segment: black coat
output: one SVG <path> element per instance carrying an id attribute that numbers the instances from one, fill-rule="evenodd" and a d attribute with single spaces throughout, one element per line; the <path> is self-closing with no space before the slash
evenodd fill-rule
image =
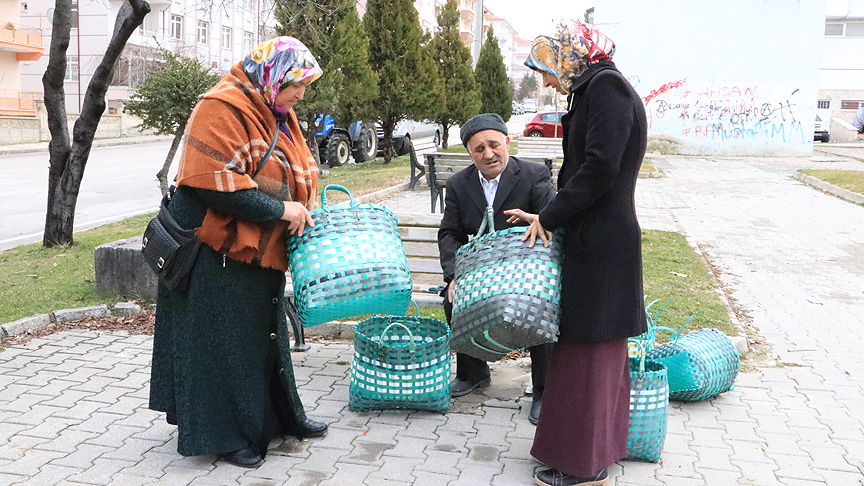
<path id="1" fill-rule="evenodd" d="M 566 342 L 591 342 L 635 336 L 646 330 L 643 296 L 641 233 L 635 210 L 634 193 L 638 174 L 646 149 L 647 136 L 645 110 L 640 97 L 611 61 L 604 61 L 593 65 L 575 81 L 572 91 L 571 109 L 562 119 L 564 160 L 558 176 L 558 194 L 540 214 L 540 223 L 548 230 L 565 228 L 561 324 L 559 340 Z"/>
<path id="2" fill-rule="evenodd" d="M 449 282 L 453 279 L 455 271 L 455 254 L 458 249 L 469 241 L 469 235 L 475 235 L 480 226 L 487 204 L 476 167 L 472 164 L 449 178 L 447 182 L 444 211 L 438 234 L 439 254 L 445 282 Z M 503 210 L 518 209 L 537 214 L 550 201 L 553 195 L 549 170 L 545 165 L 523 161 L 514 156 L 510 156 L 506 167 L 501 176 L 493 205 L 495 226 L 496 230 L 509 228 L 517 225 L 505 222 L 508 217 Z"/>

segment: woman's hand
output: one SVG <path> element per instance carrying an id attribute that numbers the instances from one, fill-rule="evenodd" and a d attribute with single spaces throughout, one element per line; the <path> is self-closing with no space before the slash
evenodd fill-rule
<path id="1" fill-rule="evenodd" d="M 281 219 L 289 223 L 288 228 L 290 233 L 302 236 L 304 229 L 307 225 L 311 227 L 315 225 L 313 218 L 305 206 L 297 202 L 292 202 L 286 201 L 284 204 L 285 208 Z"/>
<path id="2" fill-rule="evenodd" d="M 509 209 L 502 212 L 510 217 L 507 220 L 508 223 L 514 223 L 525 222 L 531 224 L 539 216 L 536 214 L 528 213 L 520 209 Z"/>
<path id="3" fill-rule="evenodd" d="M 552 238 L 552 233 L 544 228 L 543 227 L 540 222 L 539 217 L 535 217 L 523 235 L 522 242 L 530 239 L 529 248 L 533 248 L 538 235 L 543 242 L 544 247 L 549 247 L 548 243 Z"/>
<path id="4" fill-rule="evenodd" d="M 448 300 L 452 305 L 454 298 L 455 278 L 448 283 L 447 290 L 447 296 Z"/>

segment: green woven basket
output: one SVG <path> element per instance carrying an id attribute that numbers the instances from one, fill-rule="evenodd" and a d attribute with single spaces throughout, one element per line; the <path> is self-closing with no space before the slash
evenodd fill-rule
<path id="1" fill-rule="evenodd" d="M 311 212 L 316 226 L 306 228 L 302 236 L 290 236 L 288 243 L 288 256 L 297 310 L 303 325 L 307 327 L 338 319 L 365 314 L 404 314 L 409 304 L 412 291 L 412 281 L 397 224 L 397 219 L 391 211 L 381 206 L 357 203 L 348 190 L 338 185 L 327 185 L 321 195 L 322 207 Z M 348 194 L 351 202 L 337 205 L 327 205 L 326 194 L 327 190 L 337 190 Z"/>
<path id="2" fill-rule="evenodd" d="M 420 317 L 415 303 L 415 317 L 376 315 L 357 324 L 355 331 L 354 354 L 352 362 L 349 392 L 349 410 L 362 411 L 392 409 L 411 409 L 426 410 L 445 413 L 450 407 L 450 363 L 449 328 L 446 323 L 436 319 Z"/>
<path id="3" fill-rule="evenodd" d="M 456 254 L 455 285 L 453 310 L 451 346 L 455 351 L 488 361 L 500 360 L 512 350 L 557 341 L 559 322 L 562 233 L 556 232 L 546 248 L 542 243 L 531 248 L 522 240 L 526 227 L 517 227 L 495 232 L 492 207 L 487 207 L 484 221 L 475 238 L 458 250 Z"/>

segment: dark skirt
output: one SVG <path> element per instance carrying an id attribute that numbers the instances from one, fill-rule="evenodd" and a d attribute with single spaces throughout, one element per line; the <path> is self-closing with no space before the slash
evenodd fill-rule
<path id="1" fill-rule="evenodd" d="M 228 259 L 205 245 L 201 250 L 192 272 L 189 291 L 182 293 L 170 291 L 160 284 L 158 295 L 150 389 L 150 408 L 176 415 L 178 429 L 178 452 L 185 456 L 224 453 L 250 447 L 265 455 L 271 438 L 298 430 L 306 416 L 294 381 L 284 303 L 285 273 Z"/>
<path id="2" fill-rule="evenodd" d="M 629 422 L 629 403 L 630 385 L 627 338 L 587 343 L 558 343 L 553 346 L 539 422 L 536 431 L 531 455 L 544 464 L 566 474 L 585 477 L 594 474 L 625 457 Z"/>

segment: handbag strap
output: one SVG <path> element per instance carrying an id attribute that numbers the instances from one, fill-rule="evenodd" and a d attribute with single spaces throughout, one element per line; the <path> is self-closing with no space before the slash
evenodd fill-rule
<path id="1" fill-rule="evenodd" d="M 266 164 L 275 148 L 276 142 L 277 142 L 280 129 L 279 128 L 279 123 L 278 121 L 270 144 L 268 150 L 262 158 L 260 163 L 254 172 L 251 177 L 254 179 L 263 168 Z"/>

